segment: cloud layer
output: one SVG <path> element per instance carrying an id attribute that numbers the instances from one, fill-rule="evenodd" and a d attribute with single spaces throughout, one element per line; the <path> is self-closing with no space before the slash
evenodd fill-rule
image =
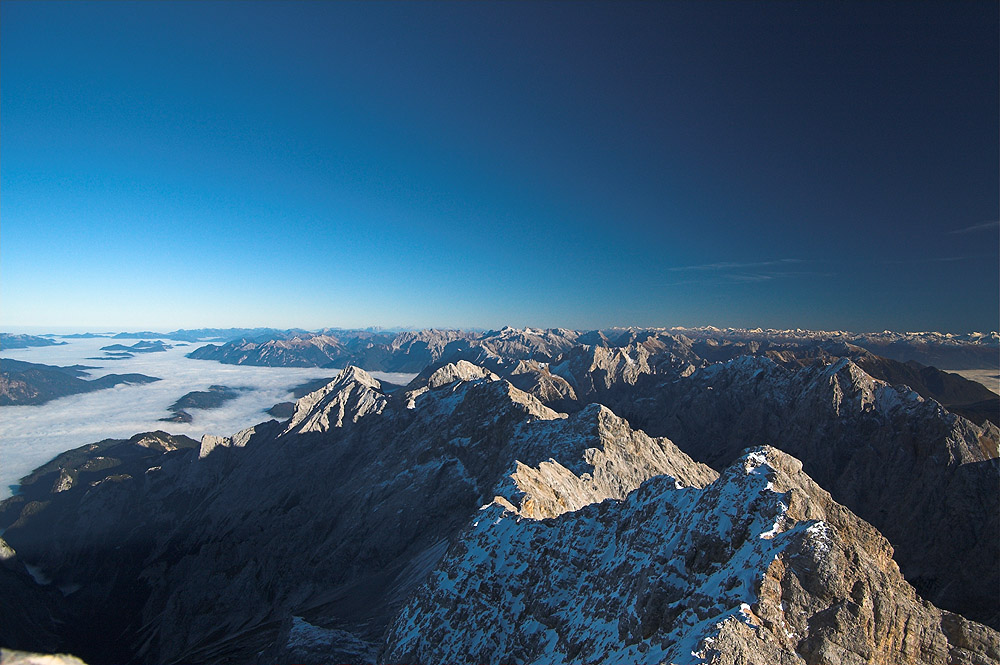
<path id="1" fill-rule="evenodd" d="M 308 380 L 335 376 L 338 370 L 313 368 L 276 368 L 224 365 L 214 361 L 188 359 L 183 355 L 198 346 L 177 346 L 165 352 L 138 355 L 128 360 L 86 360 L 103 355 L 99 348 L 115 342 L 105 339 L 68 340 L 68 345 L 2 351 L 4 357 L 53 365 L 86 365 L 95 367 L 86 378 L 91 379 L 113 373 L 139 373 L 162 378 L 158 382 L 136 386 L 121 385 L 111 389 L 62 398 L 40 406 L 0 406 L 0 499 L 9 496 L 18 479 L 65 450 L 107 438 L 127 438 L 136 433 L 158 429 L 199 439 L 204 434 L 226 435 L 271 418 L 265 411 L 277 402 L 293 400 L 290 389 Z M 169 416 L 168 407 L 184 394 L 196 390 L 205 390 L 212 384 L 252 388 L 235 399 L 211 410 L 190 409 L 194 421 L 190 424 L 159 422 L 160 418 Z M 372 372 L 375 377 L 395 383 L 406 383 L 415 375 Z"/>

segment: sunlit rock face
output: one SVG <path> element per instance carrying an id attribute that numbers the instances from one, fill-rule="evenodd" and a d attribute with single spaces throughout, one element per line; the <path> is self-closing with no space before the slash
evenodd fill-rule
<path id="1" fill-rule="evenodd" d="M 750 449 L 707 488 L 685 487 L 669 476 L 655 477 L 621 501 L 608 501 L 544 520 L 526 519 L 498 501 L 482 510 L 428 580 L 407 604 L 390 630 L 383 662 L 669 663 L 682 662 L 737 663 L 993 663 L 1000 654 L 998 633 L 921 601 L 892 560 L 892 547 L 878 531 L 835 502 L 801 470 L 799 461 L 772 448 Z"/>
<path id="2" fill-rule="evenodd" d="M 351 365 L 324 387 L 306 395 L 296 402 L 294 413 L 287 426 L 284 433 L 299 433 L 324 432 L 332 428 L 340 428 L 353 423 L 366 416 L 381 413 L 389 400 L 382 391 L 380 382 L 363 370 Z"/>
<path id="3" fill-rule="evenodd" d="M 743 356 L 732 361 L 705 366 L 683 380 L 665 383 L 634 404 L 646 432 L 666 435 L 695 459 L 720 469 L 731 462 L 746 445 L 770 444 L 801 459 L 806 471 L 840 502 L 877 527 L 892 542 L 903 573 L 926 599 L 971 618 L 1000 627 L 1000 613 L 993 588 L 1000 585 L 1000 510 L 1000 464 L 997 459 L 1000 431 L 989 421 L 980 426 L 948 412 L 936 401 L 923 398 L 905 385 L 893 385 L 873 378 L 849 358 L 797 368 L 783 367 L 768 358 Z"/>
<path id="4" fill-rule="evenodd" d="M 42 654 L 4 649 L 0 649 L 0 661 L 6 665 L 87 665 L 85 662 L 71 655 L 65 654 Z"/>

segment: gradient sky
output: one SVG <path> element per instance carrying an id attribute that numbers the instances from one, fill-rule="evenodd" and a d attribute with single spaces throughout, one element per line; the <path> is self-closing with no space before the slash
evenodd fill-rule
<path id="1" fill-rule="evenodd" d="M 100 329 L 166 329 L 207 326 L 525 326 L 695 325 L 968 331 L 998 328 L 1000 315 L 999 3 L 825 3 L 681 2 L 649 3 L 17 2 L 0 2 L 0 327 L 65 326 Z"/>

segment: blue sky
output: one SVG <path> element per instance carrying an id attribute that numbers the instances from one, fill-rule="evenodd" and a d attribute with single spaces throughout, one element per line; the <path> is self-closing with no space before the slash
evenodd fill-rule
<path id="1" fill-rule="evenodd" d="M 0 6 L 0 144 L 0 327 L 167 328 L 210 326 L 531 326 L 696 325 L 969 331 L 997 328 L 1000 308 L 998 3 L 492 3 L 4 2 Z"/>

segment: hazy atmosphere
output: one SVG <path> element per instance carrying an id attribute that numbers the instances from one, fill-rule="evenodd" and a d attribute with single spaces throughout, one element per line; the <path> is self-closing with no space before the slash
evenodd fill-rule
<path id="1" fill-rule="evenodd" d="M 967 331 L 998 328 L 998 3 L 479 3 L 42 3 L 2 2 L 2 278 L 3 328 L 150 329 L 208 326 L 519 326 L 698 325 Z"/>

